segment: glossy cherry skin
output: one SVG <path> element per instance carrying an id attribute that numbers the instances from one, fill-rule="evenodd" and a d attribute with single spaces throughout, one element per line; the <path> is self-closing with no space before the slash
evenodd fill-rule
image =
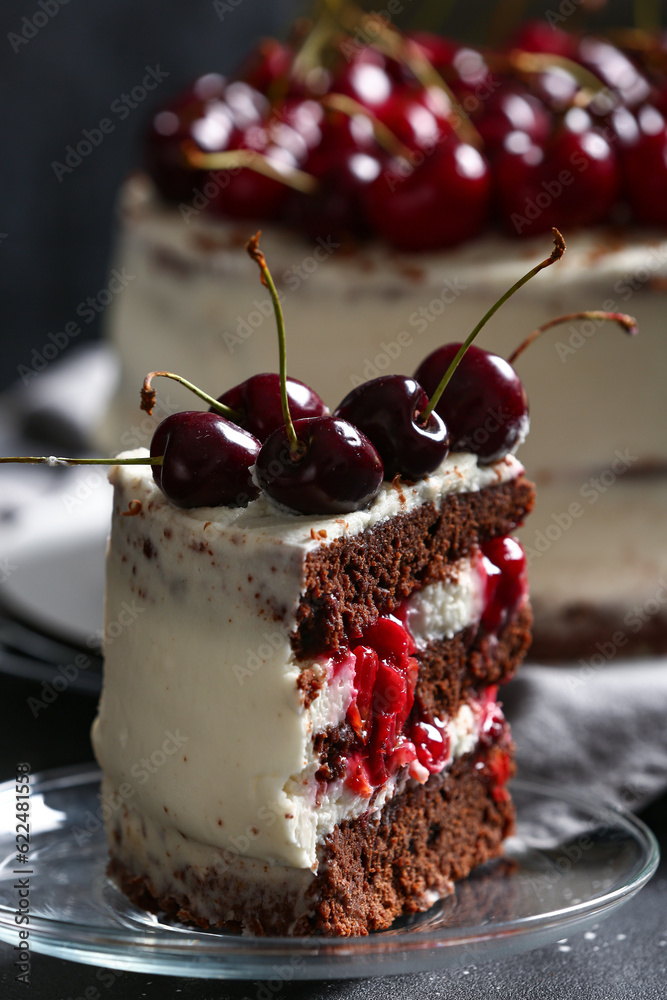
<path id="1" fill-rule="evenodd" d="M 503 149 L 494 160 L 494 173 L 498 211 L 508 230 L 515 235 L 525 236 L 547 231 L 554 225 L 565 227 L 586 226 L 606 219 L 617 197 L 620 183 L 620 175 L 616 153 L 607 140 L 592 124 L 590 117 L 581 109 L 575 108 L 567 113 L 563 125 L 544 148 L 535 145 L 524 133 L 514 132 L 507 137 Z"/>
<path id="2" fill-rule="evenodd" d="M 376 450 L 366 436 L 346 421 L 332 416 L 323 416 L 295 421 L 294 425 L 302 451 L 296 458 L 291 455 L 285 426 L 273 432 L 262 446 L 256 461 L 256 476 L 264 492 L 280 507 L 292 512 L 308 514 L 346 514 L 368 506 L 379 492 L 384 476 L 382 461 Z"/>
<path id="3" fill-rule="evenodd" d="M 378 113 L 380 119 L 401 142 L 413 152 L 433 149 L 437 145 L 453 134 L 453 129 L 448 117 L 451 112 L 451 105 L 441 90 L 420 90 L 404 87 L 394 93 Z"/>
<path id="4" fill-rule="evenodd" d="M 576 37 L 560 28 L 543 20 L 529 20 L 522 25 L 514 36 L 511 47 L 529 52 L 542 53 L 548 53 L 575 60 L 577 53 L 577 42 Z"/>
<path id="5" fill-rule="evenodd" d="M 487 633 L 497 634 L 508 622 L 525 599 L 528 593 L 527 562 L 525 553 L 520 543 L 510 536 L 502 536 L 483 543 L 481 547 L 486 575 L 484 611 L 480 623 Z"/>
<path id="6" fill-rule="evenodd" d="M 475 125 L 485 142 L 485 150 L 490 157 L 500 150 L 507 135 L 514 131 L 520 131 L 530 136 L 532 142 L 538 145 L 543 144 L 551 134 L 552 126 L 552 116 L 543 103 L 526 89 L 516 85 L 504 85 L 484 102 L 481 115 L 475 118 Z"/>
<path id="7" fill-rule="evenodd" d="M 487 220 L 491 181 L 488 163 L 475 148 L 451 136 L 432 150 L 414 170 L 398 164 L 383 172 L 364 192 L 364 203 L 369 220 L 379 234 L 398 249 L 409 251 L 429 250 L 456 244 L 477 234 Z"/>
<path id="8" fill-rule="evenodd" d="M 164 456 L 163 466 L 152 466 L 153 478 L 166 497 L 176 506 L 184 508 L 207 506 L 243 506 L 258 496 L 259 490 L 252 480 L 249 469 L 256 461 L 261 445 L 255 437 L 218 414 L 202 411 L 183 411 L 168 416 L 157 428 L 152 438 L 150 450 L 151 457 Z"/>
<path id="9" fill-rule="evenodd" d="M 265 38 L 246 56 L 234 76 L 243 80 L 262 93 L 267 94 L 275 85 L 288 78 L 294 57 L 294 52 L 287 46 L 273 38 Z"/>
<path id="10" fill-rule="evenodd" d="M 240 418 L 235 422 L 263 443 L 273 431 L 284 425 L 280 392 L 280 376 L 274 373 L 265 373 L 252 376 L 238 385 L 228 390 L 217 399 L 240 414 Z M 286 385 L 290 411 L 293 420 L 326 415 L 329 411 L 320 397 L 304 383 L 288 377 Z"/>
<path id="11" fill-rule="evenodd" d="M 397 375 L 385 375 L 357 386 L 348 394 L 335 411 L 334 415 L 349 421 L 361 430 L 371 441 L 379 453 L 384 466 L 385 478 L 391 480 L 397 473 L 409 480 L 417 480 L 434 471 L 447 456 L 449 449 L 449 435 L 442 418 L 433 412 L 424 427 L 417 418 L 428 404 L 428 396 L 413 378 Z"/>
<path id="12" fill-rule="evenodd" d="M 529 421 L 528 401 L 522 383 L 514 370 L 503 358 L 472 345 L 467 351 L 453 375 L 436 407 L 449 429 L 452 451 L 468 451 L 477 455 L 482 463 L 493 462 L 516 449 L 528 433 Z M 418 367 L 415 377 L 429 395 L 433 394 L 461 345 L 456 343 L 442 346 L 430 354 Z"/>
<path id="13" fill-rule="evenodd" d="M 638 114 L 639 135 L 622 151 L 622 162 L 625 184 L 625 192 L 637 220 L 648 225 L 665 225 L 667 221 L 667 123 L 664 116 L 653 106 L 644 106 Z"/>

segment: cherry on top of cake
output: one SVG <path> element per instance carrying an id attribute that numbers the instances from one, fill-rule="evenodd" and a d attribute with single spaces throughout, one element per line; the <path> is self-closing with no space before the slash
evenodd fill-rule
<path id="1" fill-rule="evenodd" d="M 491 464 L 516 451 L 528 432 L 528 397 L 511 363 L 547 328 L 582 317 L 616 321 L 627 333 L 636 333 L 636 321 L 626 314 L 589 311 L 553 318 L 535 329 L 507 360 L 472 345 L 474 340 L 495 312 L 531 278 L 563 257 L 566 242 L 555 227 L 551 254 L 524 274 L 490 307 L 462 344 L 445 344 L 421 362 L 415 377 L 396 374 L 373 379 L 351 390 L 332 415 L 318 394 L 304 383 L 287 377 L 285 326 L 280 297 L 259 244 L 259 231 L 247 243 L 246 250 L 259 267 L 260 278 L 272 298 L 278 332 L 279 374 L 259 373 L 215 398 L 176 373 L 155 370 L 146 375 L 141 391 L 141 408 L 151 414 L 158 394 L 151 383 L 158 376 L 176 380 L 209 405 L 208 411 L 187 410 L 171 414 L 155 429 L 148 458 L 120 456 L 112 459 L 66 459 L 51 457 L 1 457 L 0 463 L 15 462 L 66 464 L 150 465 L 156 485 L 176 507 L 245 506 L 262 493 L 280 508 L 294 514 L 337 515 L 368 508 L 378 495 L 384 481 L 418 481 L 439 470 L 451 449 L 473 453 L 479 465 Z"/>
<path id="2" fill-rule="evenodd" d="M 202 76 L 154 115 L 145 138 L 144 164 L 164 199 L 186 206 L 205 185 L 212 216 L 283 222 L 311 236 L 326 235 L 342 239 L 377 237 L 404 251 L 433 250 L 466 241 L 497 221 L 510 234 L 521 236 L 605 222 L 667 224 L 667 52 L 663 40 L 637 31 L 618 32 L 615 41 L 570 33 L 542 22 L 528 22 L 503 48 L 482 51 L 427 32 L 404 34 L 351 3 L 343 3 L 336 20 L 326 13 L 286 44 L 268 38 L 249 55 L 229 82 L 217 73 Z"/>

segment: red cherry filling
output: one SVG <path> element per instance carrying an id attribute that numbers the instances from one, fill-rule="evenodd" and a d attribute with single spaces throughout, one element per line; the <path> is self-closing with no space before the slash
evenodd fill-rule
<path id="1" fill-rule="evenodd" d="M 438 402 L 436 408 L 451 433 L 451 451 L 469 451 L 477 455 L 485 463 L 493 462 L 515 449 L 527 434 L 529 423 L 527 398 L 522 384 L 514 369 L 502 358 L 473 345 L 468 349 Z M 432 396 L 461 345 L 449 344 L 436 349 L 421 363 L 414 376 L 428 395 Z"/>
<path id="2" fill-rule="evenodd" d="M 217 399 L 241 415 L 237 423 L 252 434 L 262 442 L 275 430 L 284 425 L 280 393 L 280 375 L 272 373 L 265 373 L 252 376 L 238 385 L 228 390 Z M 286 383 L 290 412 L 294 419 L 320 416 L 328 414 L 328 408 L 317 394 L 302 382 L 296 379 L 288 378 Z"/>
<path id="3" fill-rule="evenodd" d="M 428 396 L 414 379 L 397 375 L 387 375 L 362 384 L 351 391 L 336 409 L 335 415 L 349 421 L 365 433 L 377 449 L 382 459 L 386 479 L 391 480 L 397 473 L 411 480 L 417 480 L 431 473 L 442 463 L 449 451 L 449 436 L 442 418 L 436 413 L 431 413 L 425 424 L 420 424 L 419 415 L 428 405 Z"/>
<path id="4" fill-rule="evenodd" d="M 484 609 L 480 623 L 487 633 L 496 634 L 503 628 L 527 596 L 528 590 L 526 557 L 523 548 L 517 540 L 508 536 L 491 540 L 482 544 L 483 562 L 486 575 Z"/>
<path id="5" fill-rule="evenodd" d="M 153 478 L 168 499 L 177 506 L 187 508 L 205 506 L 242 506 L 258 496 L 259 490 L 252 480 L 249 469 L 255 462 L 261 446 L 259 441 L 249 433 L 218 414 L 202 411 L 183 411 L 168 416 L 157 428 L 152 438 L 150 450 L 151 457 L 164 456 L 162 465 L 152 465 Z"/>
<path id="6" fill-rule="evenodd" d="M 347 754 L 344 783 L 354 793 L 368 797 L 403 766 L 411 765 L 411 775 L 423 782 L 431 774 L 440 772 L 451 757 L 450 736 L 446 719 L 431 716 L 414 697 L 419 665 L 413 655 L 415 648 L 410 632 L 391 615 L 379 619 L 362 634 L 362 643 L 351 650 L 354 666 L 354 695 L 347 713 L 347 721 L 353 730 L 356 738 Z M 490 686 L 471 704 L 479 726 L 479 752 L 485 754 L 507 743 L 507 728 L 502 711 L 496 702 L 497 686 Z M 495 774 L 485 777 L 502 785 L 501 758 L 494 759 Z M 509 777 L 509 757 L 506 770 Z"/>

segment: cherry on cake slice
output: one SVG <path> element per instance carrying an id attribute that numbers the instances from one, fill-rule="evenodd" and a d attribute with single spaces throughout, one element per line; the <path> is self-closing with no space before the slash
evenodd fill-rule
<path id="1" fill-rule="evenodd" d="M 243 507 L 177 509 L 157 487 L 149 466 L 118 466 L 111 474 L 115 495 L 107 568 L 106 624 L 119 621 L 126 602 L 137 610 L 136 620 L 107 643 L 103 694 L 93 732 L 94 750 L 104 772 L 103 792 L 119 805 L 106 816 L 111 873 L 133 901 L 205 927 L 232 927 L 258 934 L 362 934 L 387 926 L 401 913 L 426 909 L 478 864 L 496 856 L 513 824 L 513 810 L 505 785 L 512 772 L 511 739 L 496 698 L 497 685 L 512 676 L 529 643 L 530 616 L 522 552 L 509 536 L 533 505 L 533 491 L 518 460 L 510 455 L 485 466 L 471 453 L 453 453 L 434 472 L 414 484 L 385 482 L 370 507 L 340 516 L 307 516 L 282 512 L 263 494 Z"/>

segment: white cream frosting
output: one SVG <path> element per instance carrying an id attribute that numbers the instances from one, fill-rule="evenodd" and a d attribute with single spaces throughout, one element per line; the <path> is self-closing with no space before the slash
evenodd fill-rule
<path id="1" fill-rule="evenodd" d="M 158 824 L 168 822 L 192 841 L 232 851 L 248 841 L 247 855 L 300 868 L 315 868 L 317 844 L 340 820 L 367 810 L 368 802 L 334 783 L 315 810 L 313 735 L 343 720 L 352 696 L 351 666 L 335 675 L 329 662 L 297 663 L 289 642 L 304 584 L 304 559 L 308 552 L 342 535 L 364 532 L 386 519 L 452 492 L 470 491 L 515 478 L 523 468 L 513 456 L 490 466 L 479 466 L 473 455 L 451 455 L 430 478 L 400 490 L 386 483 L 371 508 L 341 518 L 292 516 L 278 511 L 263 497 L 244 508 L 175 509 L 155 486 L 149 466 L 115 466 L 110 477 L 115 487 L 115 505 L 107 564 L 105 682 L 93 734 L 94 750 L 109 782 L 116 788 L 128 783 L 137 805 Z M 444 635 L 468 623 L 475 610 L 474 571 L 462 561 L 455 570 L 463 591 L 457 601 L 454 581 L 429 587 L 418 601 L 424 637 L 436 633 L 438 614 Z M 307 709 L 297 681 L 305 665 L 326 681 Z M 470 723 L 463 710 L 452 731 L 452 746 L 469 747 Z M 130 500 L 139 500 L 141 512 L 128 517 Z M 390 783 L 381 793 L 376 808 L 394 791 Z M 326 532 L 326 538 L 311 538 L 311 528 Z"/>

